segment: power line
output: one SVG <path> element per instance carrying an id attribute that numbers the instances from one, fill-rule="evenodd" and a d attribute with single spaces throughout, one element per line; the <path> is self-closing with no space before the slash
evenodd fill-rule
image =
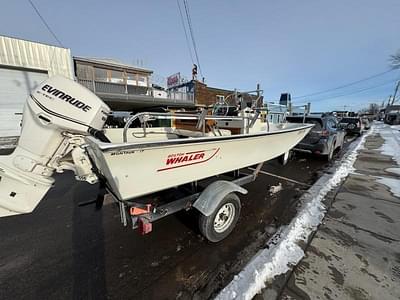
<path id="1" fill-rule="evenodd" d="M 358 90 L 357 90 L 350 92 L 337 95 L 336 95 L 329 97 L 312 100 L 309 101 L 311 102 L 318 101 L 322 101 L 332 99 L 346 96 L 351 95 L 362 92 L 364 91 L 373 89 L 390 84 L 397 81 L 398 80 L 390 80 L 392 81 L 385 82 L 381 84 L 374 86 L 369 87 Z"/>
<path id="2" fill-rule="evenodd" d="M 295 97 L 292 98 L 294 99 L 299 99 L 308 97 L 322 94 L 336 90 L 340 89 L 357 84 L 358 83 L 372 79 L 383 75 L 393 71 L 395 69 L 390 69 L 388 70 L 371 76 L 352 82 L 339 86 L 325 90 L 320 91 L 304 95 Z"/>
<path id="3" fill-rule="evenodd" d="M 183 28 L 185 34 L 186 42 L 190 56 L 192 64 L 194 64 L 194 61 L 191 48 L 189 39 L 187 33 L 186 27 L 185 25 L 183 16 L 180 5 L 179 0 L 177 0 L 177 3 L 180 15 L 181 21 Z"/>
<path id="4" fill-rule="evenodd" d="M 54 32 L 50 27 L 48 23 L 45 20 L 43 16 L 42 16 L 37 8 L 31 0 L 28 0 L 28 1 L 31 5 L 47 29 L 58 43 L 61 47 L 65 47 L 63 45 Z"/>
<path id="5" fill-rule="evenodd" d="M 203 77 L 203 75 L 200 63 L 198 54 L 197 47 L 194 36 L 190 15 L 189 6 L 187 2 L 187 0 L 183 0 L 184 5 L 185 9 L 186 16 L 189 28 L 189 30 L 191 37 L 193 45 L 194 52 L 201 76 Z"/>

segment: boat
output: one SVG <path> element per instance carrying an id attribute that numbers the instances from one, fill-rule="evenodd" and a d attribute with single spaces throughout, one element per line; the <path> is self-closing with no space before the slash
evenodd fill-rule
<path id="1" fill-rule="evenodd" d="M 278 126 L 271 126 L 267 131 L 267 123 L 263 123 L 258 120 L 244 133 L 233 134 L 227 129 L 211 130 L 205 134 L 198 130 L 190 130 L 171 127 L 163 128 L 149 128 L 145 134 L 142 128 L 125 129 L 127 134 L 130 138 L 123 142 L 123 130 L 113 129 L 105 131 L 105 135 L 111 136 L 110 142 L 103 142 L 93 137 L 86 137 L 88 151 L 101 175 L 105 177 L 113 193 L 121 200 L 127 200 L 169 188 L 253 165 L 270 160 L 283 154 L 296 145 L 308 131 L 312 127 L 307 124 L 297 124 L 285 123 Z M 221 127 L 217 124 L 223 123 L 225 127 L 233 123 L 242 131 L 246 131 L 244 118 L 240 116 L 236 117 L 226 117 L 206 116 L 204 121 L 215 120 L 215 128 Z M 141 113 L 141 117 L 178 118 L 182 117 L 196 119 L 197 115 L 177 115 Z"/>
<path id="2" fill-rule="evenodd" d="M 196 112 L 157 113 L 153 112 L 143 112 L 130 117 L 123 128 L 103 128 L 110 110 L 106 104 L 89 90 L 75 82 L 59 76 L 54 76 L 40 84 L 28 97 L 24 110 L 21 134 L 18 144 L 13 153 L 0 156 L 0 217 L 32 212 L 55 182 L 53 175 L 68 170 L 75 171 L 75 179 L 93 184 L 100 182 L 106 193 L 110 194 L 116 202 L 120 203 L 122 211 L 126 211 L 127 203 L 135 203 L 135 199 L 164 190 L 261 163 L 286 154 L 310 131 L 312 125 L 291 123 L 270 124 L 260 110 L 250 109 L 239 111 L 236 116 L 220 115 L 213 115 L 206 109 Z M 233 183 L 220 185 L 227 186 L 225 195 L 230 191 L 243 191 Z M 168 126 L 151 127 L 156 120 L 167 120 Z M 197 198 L 192 195 L 190 204 L 196 207 Z M 134 123 L 141 125 L 137 128 L 131 128 Z M 200 213 L 210 214 L 200 208 Z"/>

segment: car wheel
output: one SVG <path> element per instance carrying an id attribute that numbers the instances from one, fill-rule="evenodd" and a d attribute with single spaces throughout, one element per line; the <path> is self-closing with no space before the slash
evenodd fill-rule
<path id="1" fill-rule="evenodd" d="M 199 227 L 200 231 L 209 241 L 214 242 L 218 242 L 222 240 L 228 236 L 233 230 L 239 218 L 241 208 L 240 199 L 235 193 L 231 193 L 225 196 L 225 197 L 210 216 L 205 216 L 202 214 L 200 214 L 199 219 Z"/>
<path id="2" fill-rule="evenodd" d="M 326 160 L 329 161 L 331 161 L 333 158 L 334 149 L 334 145 L 332 144 L 329 150 L 329 152 L 326 156 Z"/>
<path id="3" fill-rule="evenodd" d="M 353 123 L 351 123 L 347 125 L 347 128 L 351 130 L 354 130 L 356 127 L 357 126 Z"/>

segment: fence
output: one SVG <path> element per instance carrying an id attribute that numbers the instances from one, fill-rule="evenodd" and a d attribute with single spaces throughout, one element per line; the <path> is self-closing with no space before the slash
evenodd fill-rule
<path id="1" fill-rule="evenodd" d="M 79 83 L 95 93 L 103 94 L 107 94 L 120 95 L 126 97 L 126 95 L 142 95 L 147 96 L 154 97 L 153 87 L 129 85 L 121 83 L 115 83 L 98 81 L 82 79 L 78 79 Z M 158 97 L 156 98 L 162 101 L 178 103 L 181 102 L 187 103 L 188 102 L 194 103 L 194 94 L 192 93 L 169 91 L 166 93 L 166 97 Z"/>

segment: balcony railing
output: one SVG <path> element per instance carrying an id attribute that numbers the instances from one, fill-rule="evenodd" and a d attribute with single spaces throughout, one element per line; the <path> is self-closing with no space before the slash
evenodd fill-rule
<path id="1" fill-rule="evenodd" d="M 101 94 L 120 95 L 125 97 L 128 95 L 133 95 L 154 97 L 153 87 L 151 87 L 130 85 L 124 84 L 81 79 L 77 79 L 79 83 L 87 88 L 97 94 Z M 182 102 L 183 103 L 194 103 L 194 97 L 193 93 L 177 92 L 172 91 L 168 91 L 165 98 L 163 97 L 157 97 L 157 100 L 168 103 L 169 102 L 178 103 Z"/>

